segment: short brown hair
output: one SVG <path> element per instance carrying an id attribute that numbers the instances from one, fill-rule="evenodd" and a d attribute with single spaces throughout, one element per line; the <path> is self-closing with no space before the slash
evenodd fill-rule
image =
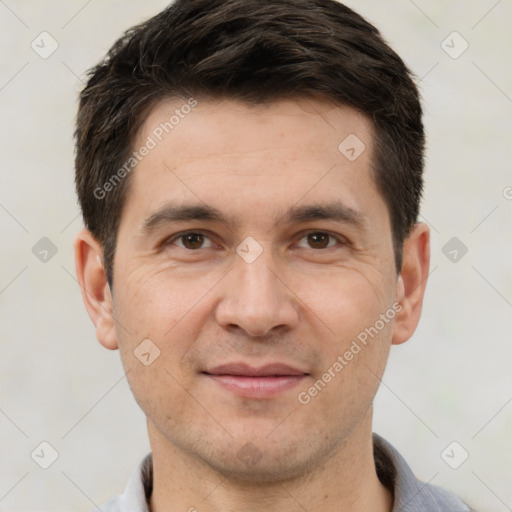
<path id="1" fill-rule="evenodd" d="M 127 175 L 101 198 L 97 192 L 118 172 L 130 154 L 136 134 L 149 110 L 164 97 L 187 98 L 191 97 L 228 98 L 255 104 L 291 97 L 316 97 L 352 107 L 368 117 L 375 132 L 375 153 L 373 165 L 376 183 L 387 205 L 391 223 L 397 273 L 401 270 L 403 242 L 417 219 L 423 183 L 424 132 L 419 94 L 410 72 L 402 60 L 385 42 L 376 28 L 355 12 L 335 0 L 177 0 L 162 12 L 128 31 L 115 43 L 101 62 L 90 70 L 87 84 L 81 93 L 76 128 L 76 185 L 85 225 L 102 245 L 107 277 L 112 286 L 117 231 L 129 180 Z"/>

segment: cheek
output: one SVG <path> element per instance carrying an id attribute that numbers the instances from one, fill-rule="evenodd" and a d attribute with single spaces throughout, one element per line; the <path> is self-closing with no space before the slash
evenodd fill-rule
<path id="1" fill-rule="evenodd" d="M 151 421 L 165 430 L 177 425 L 183 424 L 184 420 L 191 417 L 191 409 L 197 414 L 196 402 L 191 398 L 187 391 L 189 384 L 184 376 L 178 373 L 178 368 L 174 367 L 165 360 L 163 354 L 147 367 L 135 358 L 129 358 L 131 364 L 126 362 L 126 353 L 123 362 L 127 379 L 132 393 L 137 403 Z"/>
<path id="2" fill-rule="evenodd" d="M 303 279 L 301 284 L 297 281 L 297 294 L 310 311 L 314 312 L 317 317 L 316 323 L 323 322 L 335 339 L 343 342 L 356 337 L 362 330 L 373 325 L 390 306 L 393 299 L 392 291 L 380 274 L 373 270 L 369 270 L 365 273 L 358 270 L 346 268 L 347 269 L 333 269 L 328 275 L 318 276 L 314 279 Z"/>
<path id="3" fill-rule="evenodd" d="M 306 388 L 302 388 L 301 403 L 310 402 L 312 408 L 323 412 L 326 423 L 348 425 L 362 418 L 373 401 L 383 374 L 391 345 L 392 321 L 385 322 L 380 320 L 381 308 L 372 307 L 372 314 L 368 314 L 369 304 L 360 304 L 364 311 L 348 307 L 338 315 L 336 336 L 322 346 L 322 364 Z M 366 321 L 368 317 L 372 317 L 372 321 Z"/>
<path id="4" fill-rule="evenodd" d="M 182 363 L 188 353 L 200 327 L 200 323 L 196 317 L 201 310 L 198 302 L 201 297 L 200 289 L 165 280 L 161 274 L 151 273 L 145 269 L 144 276 L 136 272 L 128 273 L 114 300 L 120 354 L 129 385 L 136 401 L 144 412 L 158 424 L 171 426 L 190 406 L 190 399 L 185 390 L 189 388 L 193 374 L 190 367 Z M 172 403 L 172 407 L 161 407 L 167 403 Z"/>
<path id="5" fill-rule="evenodd" d="M 373 399 L 385 366 L 391 343 L 393 319 L 396 313 L 392 306 L 393 294 L 385 281 L 374 272 L 364 273 L 346 269 L 332 275 L 330 279 L 324 282 L 314 281 L 315 285 L 309 287 L 309 294 L 303 289 L 304 301 L 317 316 L 312 316 L 317 327 L 315 336 L 318 349 L 322 354 L 318 372 L 314 377 L 317 386 L 309 391 L 323 395 L 316 404 L 320 407 L 327 409 L 332 406 L 331 414 L 337 417 L 354 408 L 361 408 L 360 413 Z M 325 325 L 329 330 L 326 336 L 318 335 L 319 330 L 323 330 Z"/>
<path id="6" fill-rule="evenodd" d="M 116 329 L 121 357 L 126 374 L 132 390 L 137 398 L 137 389 L 133 389 L 132 383 L 136 383 L 137 388 L 155 391 L 152 387 L 154 382 L 160 381 L 165 377 L 161 374 L 164 369 L 162 362 L 175 354 L 181 349 L 177 339 L 171 352 L 168 344 L 163 343 L 163 334 L 167 333 L 168 338 L 173 335 L 173 328 L 180 316 L 179 301 L 170 293 L 163 297 L 159 288 L 152 285 L 151 280 L 138 278 L 137 273 L 125 274 L 122 284 L 118 281 L 114 296 L 114 313 L 116 320 Z"/>
<path id="7" fill-rule="evenodd" d="M 125 285 L 120 289 L 119 299 L 115 301 L 115 313 L 120 321 L 127 325 L 124 338 L 134 342 L 138 339 L 151 338 L 158 344 L 168 343 L 169 338 L 173 338 L 175 332 L 180 331 L 180 338 L 183 339 L 183 329 L 188 327 L 192 329 L 199 324 L 195 319 L 191 321 L 192 316 L 201 311 L 201 300 L 205 293 L 214 286 L 216 280 L 210 277 L 191 279 L 183 279 L 177 278 L 169 271 L 153 270 L 143 267 L 131 273 L 126 273 Z"/>

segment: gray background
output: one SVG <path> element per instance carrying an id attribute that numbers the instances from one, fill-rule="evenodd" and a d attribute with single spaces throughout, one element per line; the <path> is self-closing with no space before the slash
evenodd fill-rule
<path id="1" fill-rule="evenodd" d="M 75 276 L 72 249 L 73 236 L 82 227 L 73 187 L 73 121 L 85 70 L 96 63 L 124 29 L 160 11 L 168 2 L 161 0 L 141 2 L 109 1 L 0 0 L 2 62 L 0 79 L 1 137 L 0 225 L 2 236 L 0 276 L 1 333 L 0 456 L 0 511 L 86 511 L 123 490 L 130 472 L 149 449 L 144 417 L 131 396 L 117 353 L 101 348 L 83 306 Z M 510 1 L 371 0 L 346 2 L 371 20 L 417 75 L 425 101 L 428 154 L 422 217 L 432 228 L 432 268 L 422 320 L 414 338 L 393 350 L 377 399 L 374 429 L 398 447 L 420 479 L 449 488 L 483 511 L 512 511 L 512 385 L 510 332 L 512 325 L 511 215 L 512 203 L 511 147 L 512 77 L 510 62 L 512 5 Z M 40 52 L 51 50 L 51 40 L 39 34 L 46 30 L 59 45 L 53 54 L 43 59 L 30 45 L 35 40 Z M 46 440 L 60 455 L 47 470 L 37 465 L 51 462 L 49 449 L 38 445 Z M 53 253 L 42 237 L 47 237 L 58 252 Z M 459 444 L 443 452 L 453 440 Z M 470 456 L 461 465 L 465 449 Z"/>

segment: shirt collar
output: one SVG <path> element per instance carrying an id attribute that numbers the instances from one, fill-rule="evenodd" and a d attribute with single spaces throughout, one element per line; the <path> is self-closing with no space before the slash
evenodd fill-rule
<path id="1" fill-rule="evenodd" d="M 437 486 L 419 481 L 415 476 L 407 463 L 397 450 L 388 442 L 376 433 L 373 434 L 374 455 L 378 477 L 385 486 L 392 490 L 394 497 L 393 512 L 432 512 L 441 510 L 445 512 L 467 512 L 471 509 L 453 494 Z"/>

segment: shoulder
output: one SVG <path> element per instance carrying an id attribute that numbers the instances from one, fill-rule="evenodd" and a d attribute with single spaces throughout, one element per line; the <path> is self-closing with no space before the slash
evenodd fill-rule
<path id="1" fill-rule="evenodd" d="M 470 507 L 454 494 L 438 486 L 422 482 L 416 478 L 408 464 L 396 449 L 388 442 L 377 434 L 373 434 L 374 452 L 375 463 L 378 476 L 382 483 L 392 490 L 394 494 L 394 504 L 393 511 L 408 512 L 471 512 Z"/>
<path id="2" fill-rule="evenodd" d="M 151 495 L 153 482 L 152 473 L 152 454 L 148 453 L 133 471 L 129 478 L 127 485 L 123 493 L 110 499 L 99 507 L 97 507 L 91 512 L 149 512 L 148 501 Z"/>

